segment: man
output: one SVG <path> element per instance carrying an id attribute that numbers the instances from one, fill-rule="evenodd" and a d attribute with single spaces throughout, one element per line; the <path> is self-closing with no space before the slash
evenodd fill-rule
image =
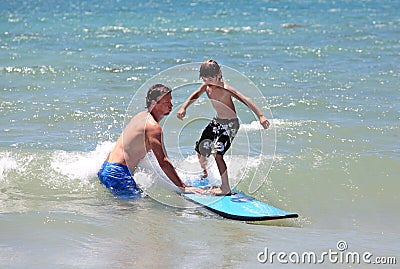
<path id="1" fill-rule="evenodd" d="M 212 60 L 207 60 L 200 66 L 200 76 L 204 83 L 195 91 L 191 94 L 176 115 L 179 119 L 183 119 L 186 114 L 186 109 L 204 93 L 206 93 L 216 113 L 215 117 L 205 128 L 200 138 L 196 143 L 195 149 L 198 154 L 200 165 L 203 170 L 202 178 L 206 178 L 208 174 L 206 167 L 207 157 L 213 153 L 221 178 L 221 188 L 212 191 L 213 194 L 220 195 L 230 195 L 231 191 L 228 178 L 227 170 L 227 166 L 223 157 L 229 148 L 239 128 L 239 121 L 237 117 L 236 110 L 232 98 L 237 99 L 251 109 L 257 116 L 261 125 L 265 129 L 269 128 L 270 123 L 257 106 L 250 99 L 222 80 L 222 72 L 220 67 L 216 61 Z"/>
<path id="2" fill-rule="evenodd" d="M 146 100 L 146 106 L 147 110 L 140 112 L 132 118 L 117 141 L 114 147 L 103 164 L 98 174 L 99 179 L 106 187 L 111 189 L 116 194 L 139 194 L 141 191 L 136 184 L 132 175 L 141 159 L 143 159 L 150 150 L 152 150 L 161 168 L 169 179 L 184 192 L 203 192 L 199 189 L 185 186 L 167 156 L 164 149 L 162 128 L 159 123 L 163 117 L 171 112 L 172 108 L 172 100 L 171 89 L 161 84 L 155 84 L 148 90 Z"/>

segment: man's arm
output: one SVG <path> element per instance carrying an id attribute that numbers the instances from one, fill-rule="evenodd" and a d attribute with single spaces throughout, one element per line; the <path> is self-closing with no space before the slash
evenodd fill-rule
<path id="1" fill-rule="evenodd" d="M 165 153 L 163 144 L 162 139 L 162 128 L 158 125 L 151 125 L 146 128 L 146 137 L 148 140 L 151 148 L 161 168 L 170 180 L 177 186 L 183 188 L 187 187 L 182 181 L 168 158 Z"/>
<path id="2" fill-rule="evenodd" d="M 201 96 L 204 92 L 206 88 L 206 84 L 202 84 L 196 91 L 192 93 L 184 103 L 180 109 L 177 113 L 177 117 L 180 119 L 182 119 L 185 117 L 186 113 L 186 109 Z"/>

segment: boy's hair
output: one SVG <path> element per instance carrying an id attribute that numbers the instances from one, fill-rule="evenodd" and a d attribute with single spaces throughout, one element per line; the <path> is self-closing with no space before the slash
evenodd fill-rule
<path id="1" fill-rule="evenodd" d="M 221 69 L 220 68 L 220 67 L 216 61 L 209 59 L 211 60 L 207 60 L 201 64 L 200 71 L 200 78 L 203 77 L 208 77 L 206 78 L 212 77 L 216 77 L 219 73 Z"/>
<path id="2" fill-rule="evenodd" d="M 148 91 L 147 93 L 146 100 L 146 108 L 149 108 L 153 99 L 155 101 L 157 102 L 166 94 L 170 93 L 172 90 L 168 87 L 162 84 L 156 84 L 152 86 L 151 86 Z M 162 96 L 161 97 L 161 98 L 158 97 Z"/>

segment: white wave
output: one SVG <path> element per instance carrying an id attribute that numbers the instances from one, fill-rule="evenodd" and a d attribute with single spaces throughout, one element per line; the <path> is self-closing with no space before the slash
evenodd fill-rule
<path id="1" fill-rule="evenodd" d="M 236 155 L 232 156 L 226 155 L 225 159 L 228 169 L 228 175 L 231 186 L 235 186 L 243 180 L 252 180 L 263 181 L 266 179 L 273 157 L 261 155 L 257 156 L 240 156 Z M 154 192 L 156 188 L 158 193 L 163 188 L 174 191 L 174 190 L 178 190 L 161 169 L 154 154 L 150 151 L 140 163 L 134 173 L 135 182 L 146 192 Z M 200 179 L 202 171 L 196 155 L 191 155 L 182 160 L 171 160 L 179 176 L 185 184 L 190 185 L 195 181 Z M 210 185 L 217 186 L 221 185 L 221 179 L 219 171 L 214 158 L 210 157 L 207 164 L 208 178 Z M 249 177 L 250 173 L 252 176 L 257 169 L 263 170 L 262 177 L 254 179 Z"/>
<path id="2" fill-rule="evenodd" d="M 115 144 L 114 142 L 107 141 L 99 143 L 93 151 L 88 152 L 59 150 L 50 152 L 0 152 L 0 182 L 4 182 L 13 181 L 18 178 L 30 178 L 39 180 L 43 186 L 47 186 L 52 189 L 62 189 L 66 188 L 75 191 L 96 187 L 97 179 L 97 173 L 105 159 L 107 155 Z M 138 185 L 148 194 L 154 196 L 167 196 L 179 190 L 169 179 L 162 170 L 154 154 L 151 150 L 141 161 L 134 173 L 134 178 Z M 248 176 L 253 170 L 264 169 L 263 166 L 268 162 L 264 160 L 267 156 L 252 156 L 226 155 L 225 158 L 228 168 L 228 174 L 232 188 L 239 182 L 244 179 L 248 180 Z M 171 160 L 177 171 L 181 179 L 188 185 L 199 179 L 202 171 L 198 162 L 197 155 L 193 154 L 182 159 Z M 217 166 L 213 157 L 210 157 L 207 168 L 209 182 L 213 185 L 221 185 L 221 178 Z"/>
<path id="3" fill-rule="evenodd" d="M 180 190 L 169 179 L 162 170 L 158 164 L 158 162 L 153 152 L 151 150 L 139 163 L 135 171 L 133 176 L 136 182 L 144 192 L 144 193 L 148 195 L 153 199 L 163 204 L 176 207 L 183 207 L 185 204 L 184 200 L 179 196 L 174 194 Z"/>
<path id="4" fill-rule="evenodd" d="M 34 156 L 33 155 L 27 156 L 22 155 L 22 154 L 11 152 L 5 151 L 7 152 L 0 152 L 0 182 L 6 182 L 9 174 L 13 172 L 15 172 L 21 174 L 25 173 L 26 170 L 28 166 L 34 158 Z"/>
<path id="5" fill-rule="evenodd" d="M 134 173 L 134 177 L 137 184 L 139 184 L 142 189 L 147 190 L 152 188 L 156 188 L 163 187 L 168 189 L 177 190 L 176 186 L 169 179 L 159 165 L 157 160 L 153 152 L 149 151 L 143 159 L 139 163 Z"/>
<path id="6" fill-rule="evenodd" d="M 231 187 L 235 186 L 243 180 L 254 180 L 249 178 L 249 174 L 254 174 L 253 172 L 258 169 L 265 171 L 262 177 L 255 180 L 263 181 L 266 179 L 267 173 L 272 162 L 273 158 L 272 156 L 268 157 L 263 155 L 255 156 L 233 155 L 226 155 L 224 158 L 227 165 L 228 176 Z M 183 161 L 176 162 L 176 168 L 179 175 L 188 186 L 201 177 L 202 171 L 196 155 L 187 156 Z M 216 163 L 214 158 L 210 157 L 207 164 L 208 178 L 210 185 L 217 186 L 221 185 L 221 177 Z"/>
<path id="7" fill-rule="evenodd" d="M 313 123 L 316 121 L 312 120 L 300 120 L 280 119 L 269 119 L 270 125 L 269 129 L 290 128 L 290 127 L 301 126 L 305 124 Z M 245 131 L 262 130 L 263 128 L 259 122 L 260 121 L 253 121 L 250 123 L 241 123 L 239 131 Z"/>
<path id="8" fill-rule="evenodd" d="M 97 145 L 96 149 L 93 151 L 85 153 L 83 152 L 71 152 L 59 150 L 54 152 L 50 161 L 50 165 L 53 170 L 66 177 L 70 179 L 79 179 L 83 183 L 87 184 L 91 178 L 95 177 L 103 162 L 115 143 L 107 141 Z"/>
<path id="9" fill-rule="evenodd" d="M 136 182 L 147 195 L 163 204 L 179 207 L 192 207 L 195 205 L 189 205 L 180 197 L 173 194 L 179 190 L 169 179 L 161 169 L 154 154 L 150 151 L 141 161 L 135 171 L 133 176 Z M 269 166 L 265 169 L 267 161 L 271 163 L 272 159 L 262 155 L 258 156 L 241 156 L 236 155 L 225 157 L 228 168 L 228 174 L 231 187 L 234 187 L 242 181 L 250 181 L 245 185 L 249 185 L 249 182 L 257 181 L 257 186 L 263 183 L 267 178 L 267 174 Z M 195 181 L 200 179 L 201 169 L 196 155 L 191 155 L 182 160 L 171 160 L 183 182 L 189 186 Z M 221 178 L 215 161 L 212 156 L 209 160 L 207 168 L 209 174 L 208 179 L 210 185 L 217 186 L 221 185 Z M 260 170 L 266 173 L 257 174 L 256 170 Z"/>
<path id="10" fill-rule="evenodd" d="M 263 128 L 259 122 L 257 121 L 253 121 L 249 124 L 244 123 L 240 124 L 240 128 L 239 131 L 245 130 L 246 131 L 255 130 L 259 130 L 263 129 Z"/>
<path id="11" fill-rule="evenodd" d="M 3 182 L 6 178 L 7 174 L 12 170 L 13 170 L 17 169 L 18 165 L 17 166 L 17 161 L 16 159 L 12 157 L 10 152 L 3 152 L 1 153 L 0 154 L 0 182 Z"/>
<path id="12" fill-rule="evenodd" d="M 243 130 L 246 131 L 259 130 L 263 130 L 263 128 L 260 123 L 259 121 L 253 121 L 250 123 L 242 123 L 241 122 L 239 131 Z M 287 120 L 281 119 L 269 119 L 270 125 L 270 129 L 280 127 L 285 125 L 289 125 L 291 123 Z"/>

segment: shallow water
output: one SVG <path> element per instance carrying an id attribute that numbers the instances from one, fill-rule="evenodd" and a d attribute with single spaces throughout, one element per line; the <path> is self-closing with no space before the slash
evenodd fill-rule
<path id="1" fill-rule="evenodd" d="M 340 240 L 347 241 L 348 251 L 371 252 L 376 257 L 398 257 L 399 245 L 399 144 L 400 87 L 399 72 L 399 1 L 288 1 L 284 3 L 271 1 L 222 3 L 206 1 L 193 3 L 163 2 L 131 3 L 127 1 L 38 1 L 15 1 L 2 1 L 0 8 L 0 267 L 9 268 L 244 268 L 267 267 L 271 262 L 259 263 L 258 254 L 268 248 L 269 252 L 313 252 L 320 254 L 329 250 L 338 251 L 337 245 Z M 165 182 L 146 169 L 136 176 L 150 196 L 129 200 L 117 199 L 99 184 L 95 174 L 133 111 L 144 107 L 143 87 L 159 73 L 182 64 L 196 64 L 212 57 L 223 65 L 224 79 L 253 99 L 271 119 L 272 128 L 262 132 L 249 109 L 236 102 L 241 128 L 227 157 L 230 178 L 237 187 L 273 205 L 299 214 L 299 218 L 250 224 L 221 218 L 203 209 L 190 206 L 170 189 L 164 190 Z M 188 116 L 183 122 L 176 119 L 175 112 L 200 81 L 194 72 L 189 85 L 173 90 L 174 112 L 162 121 L 167 151 L 182 176 L 190 179 L 199 170 L 192 146 L 212 113 L 205 98 L 188 108 Z M 324 267 L 369 267 L 374 265 L 333 262 L 325 260 Z M 218 172 L 212 162 L 210 179 L 218 183 Z M 310 264 L 289 262 L 293 267 L 302 268 Z M 250 79 L 259 92 L 247 84 L 243 77 Z M 274 258 L 273 267 L 287 266 Z"/>

